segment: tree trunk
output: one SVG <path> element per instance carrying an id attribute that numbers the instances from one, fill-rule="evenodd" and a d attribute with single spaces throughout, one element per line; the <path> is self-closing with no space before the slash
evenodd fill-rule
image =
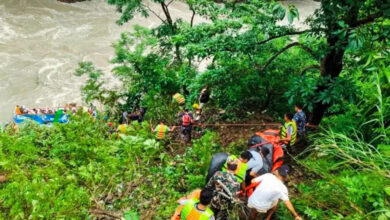
<path id="1" fill-rule="evenodd" d="M 345 51 L 345 44 L 344 40 L 340 39 L 337 37 L 328 37 L 328 44 L 331 49 L 325 56 L 322 60 L 320 68 L 321 70 L 321 77 L 330 77 L 331 80 L 339 76 L 342 70 L 343 66 L 343 58 Z M 326 112 L 331 105 L 320 102 L 316 102 L 314 105 L 313 112 L 309 122 L 314 125 L 319 125 Z M 327 84 L 318 87 L 316 91 L 317 94 L 326 90 L 329 89 L 329 84 Z M 341 44 L 341 46 L 337 47 L 335 46 Z"/>

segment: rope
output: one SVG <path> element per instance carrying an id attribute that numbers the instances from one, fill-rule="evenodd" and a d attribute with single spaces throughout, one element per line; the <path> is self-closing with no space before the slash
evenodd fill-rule
<path id="1" fill-rule="evenodd" d="M 279 123 L 261 123 L 257 124 L 198 124 L 193 126 L 197 126 L 210 127 L 216 126 L 214 127 L 223 126 L 228 126 L 226 127 L 231 126 L 281 126 L 281 124 Z"/>
<path id="2" fill-rule="evenodd" d="M 236 127 L 253 126 L 281 126 L 281 124 L 279 123 L 262 123 L 258 124 L 192 124 L 192 127 L 223 127 L 221 126 L 231 127 L 238 126 Z M 180 125 L 177 125 L 173 126 L 169 126 L 172 128 L 176 128 L 181 127 Z M 153 126 L 150 122 L 151 127 L 153 127 Z"/>

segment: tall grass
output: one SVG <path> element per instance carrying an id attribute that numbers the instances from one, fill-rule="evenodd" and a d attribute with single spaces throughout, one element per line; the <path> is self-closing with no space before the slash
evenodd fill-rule
<path id="1" fill-rule="evenodd" d="M 357 130 L 352 137 L 339 133 L 335 133 L 331 131 L 325 131 L 315 136 L 315 140 L 313 146 L 317 156 L 324 157 L 331 157 L 337 159 L 337 163 L 333 165 L 335 168 L 341 166 L 347 166 L 354 169 L 359 169 L 372 172 L 376 172 L 390 179 L 390 156 L 382 153 L 374 146 L 362 140 Z"/>
<path id="2" fill-rule="evenodd" d="M 389 127 L 388 123 L 390 116 L 388 109 L 390 102 L 390 97 L 386 96 L 380 81 L 380 77 L 376 75 L 372 81 L 363 85 L 364 95 L 356 108 L 347 114 L 328 118 L 321 131 L 309 137 L 313 144 L 300 154 L 298 162 L 308 170 L 316 174 L 313 178 L 307 179 L 297 186 L 300 195 L 296 202 L 298 209 L 311 219 L 387 219 L 390 215 L 390 146 Z M 338 126 L 333 131 L 334 124 Z M 310 156 L 304 158 L 305 154 Z M 344 127 L 349 129 L 339 129 Z"/>

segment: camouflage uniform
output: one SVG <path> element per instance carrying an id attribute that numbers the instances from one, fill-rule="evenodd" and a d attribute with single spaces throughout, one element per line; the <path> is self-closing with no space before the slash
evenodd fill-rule
<path id="1" fill-rule="evenodd" d="M 228 188 L 233 196 L 240 190 L 240 185 L 233 173 L 232 173 L 217 171 L 214 175 L 209 181 L 206 186 L 206 188 L 215 190 L 214 191 L 214 196 L 211 202 L 210 207 L 213 211 L 217 220 L 228 219 L 228 210 L 232 209 L 232 205 L 231 201 L 220 194 L 217 192 L 222 192 L 226 193 L 222 188 L 217 182 L 218 180 Z"/>

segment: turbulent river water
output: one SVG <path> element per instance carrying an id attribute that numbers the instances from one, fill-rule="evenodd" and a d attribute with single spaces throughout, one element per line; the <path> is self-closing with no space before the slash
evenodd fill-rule
<path id="1" fill-rule="evenodd" d="M 55 0 L 0 0 L 0 122 L 5 122 L 11 119 L 13 110 L 16 104 L 32 107 L 60 106 L 72 102 L 81 103 L 80 86 L 84 83 L 81 79 L 73 75 L 79 61 L 91 61 L 99 68 L 105 72 L 107 81 L 111 81 L 109 60 L 114 56 L 114 51 L 111 45 L 118 39 L 121 32 L 129 30 L 136 24 L 148 27 L 152 27 L 157 25 L 161 22 L 155 17 L 144 18 L 140 16 L 135 17 L 132 21 L 122 26 L 118 26 L 115 22 L 119 16 L 115 11 L 114 7 L 110 6 L 103 0 L 95 0 L 70 4 L 62 3 Z M 318 7 L 319 3 L 309 0 L 294 0 L 286 2 L 294 4 L 298 7 L 302 21 Z M 174 16 L 189 20 L 190 14 L 185 4 L 177 1 L 169 7 Z M 157 12 L 159 7 L 152 6 Z M 302 26 L 298 21 L 295 25 Z"/>

